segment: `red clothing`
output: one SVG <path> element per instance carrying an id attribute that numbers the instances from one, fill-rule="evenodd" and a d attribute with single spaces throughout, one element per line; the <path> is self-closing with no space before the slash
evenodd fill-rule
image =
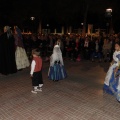
<path id="1" fill-rule="evenodd" d="M 76 42 L 76 48 L 80 47 L 79 46 L 79 42 Z"/>
<path id="2" fill-rule="evenodd" d="M 33 60 L 34 60 L 36 64 L 35 67 L 34 72 L 38 72 L 41 71 L 42 67 L 42 59 L 39 57 L 34 57 Z"/>

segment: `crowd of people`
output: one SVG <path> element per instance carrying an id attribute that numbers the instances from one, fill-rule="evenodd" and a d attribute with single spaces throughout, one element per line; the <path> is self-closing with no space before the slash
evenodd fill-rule
<path id="1" fill-rule="evenodd" d="M 31 61 L 31 68 L 30 75 L 32 79 L 32 83 L 33 89 L 31 92 L 36 94 L 38 91 L 42 91 L 43 82 L 42 75 L 42 58 L 40 53 L 41 53 L 42 50 L 42 54 L 46 56 L 48 51 L 46 48 L 47 42 L 46 40 L 42 39 L 42 42 L 36 38 L 36 36 L 32 36 L 32 41 L 25 42 L 22 35 L 21 31 L 16 25 L 13 30 L 8 26 L 6 26 L 4 27 L 4 31 L 0 36 L 0 57 L 1 55 L 0 62 L 0 73 L 6 75 L 15 73 L 19 70 L 21 70 L 27 67 L 29 67 Z M 67 77 L 67 74 L 65 69 L 60 45 L 61 44 L 60 41 L 57 41 L 57 43 L 55 43 L 59 45 L 53 45 L 53 52 L 50 58 L 50 65 L 48 73 L 48 77 L 50 80 L 57 81 L 64 79 Z M 32 60 L 27 57 L 30 55 L 27 55 L 26 51 L 28 52 L 29 51 L 32 58 Z"/>
<path id="2" fill-rule="evenodd" d="M 67 73 L 65 68 L 64 65 L 63 58 L 67 58 L 71 60 L 80 62 L 81 58 L 83 60 L 91 60 L 93 63 L 97 58 L 99 62 L 105 61 L 104 62 L 112 61 L 112 65 L 111 65 L 105 78 L 104 87 L 103 86 L 104 91 L 115 96 L 116 96 L 117 100 L 120 101 L 120 83 L 119 79 L 120 73 L 120 46 L 119 35 L 117 36 L 112 35 L 105 37 L 101 35 L 102 36 L 96 37 L 92 37 L 92 38 L 88 36 L 84 37 L 80 35 L 73 34 L 69 35 L 55 35 L 51 34 L 47 35 L 34 34 L 30 35 L 22 35 L 21 31 L 20 30 L 16 25 L 12 31 L 9 26 L 5 26 L 4 28 L 4 32 L 0 34 L 0 57 L 1 55 L 0 62 L 0 73 L 6 75 L 15 73 L 18 71 L 30 66 L 30 61 L 31 63 L 31 69 L 30 74 L 32 78 L 32 84 L 33 88 L 32 93 L 37 93 L 38 91 L 42 91 L 43 82 L 42 75 L 42 58 L 45 58 L 46 61 L 50 61 L 50 66 L 48 72 L 48 77 L 49 79 L 54 81 L 58 81 L 67 77 Z"/>
<path id="3" fill-rule="evenodd" d="M 82 37 L 84 36 L 74 34 L 68 35 L 52 35 L 54 34 L 44 35 L 34 34 L 32 35 L 24 35 L 24 45 L 29 57 L 30 54 L 32 49 L 37 48 L 39 48 L 42 53 L 42 56 L 46 57 L 46 59 L 47 61 L 49 57 L 51 52 L 52 52 L 54 45 L 59 45 L 62 52 L 62 54 L 64 58 L 68 58 L 71 60 L 75 61 L 79 61 L 82 59 L 87 60 L 91 60 L 93 63 L 97 57 L 99 62 L 105 61 L 103 62 L 112 61 L 112 54 L 113 56 L 115 42 L 119 41 L 119 37 L 112 35 L 105 37 L 101 35 L 102 36 L 97 37 L 93 36 L 92 39 L 88 36 L 86 37 Z"/>

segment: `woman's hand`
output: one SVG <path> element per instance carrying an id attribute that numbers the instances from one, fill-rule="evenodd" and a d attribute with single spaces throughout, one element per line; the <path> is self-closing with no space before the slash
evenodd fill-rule
<path id="1" fill-rule="evenodd" d="M 117 66 L 114 70 L 114 74 L 115 73 L 118 71 L 118 67 Z"/>

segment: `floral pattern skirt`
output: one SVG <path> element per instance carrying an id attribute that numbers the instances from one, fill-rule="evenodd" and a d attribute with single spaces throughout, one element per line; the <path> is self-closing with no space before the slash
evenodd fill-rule
<path id="1" fill-rule="evenodd" d="M 25 49 L 21 47 L 17 47 L 16 50 L 15 54 L 16 60 L 17 70 L 23 69 L 24 68 L 29 67 L 30 64 L 26 53 Z"/>

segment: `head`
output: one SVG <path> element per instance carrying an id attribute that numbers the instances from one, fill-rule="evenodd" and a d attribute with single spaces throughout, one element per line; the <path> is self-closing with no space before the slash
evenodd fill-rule
<path id="1" fill-rule="evenodd" d="M 20 29 L 16 26 L 14 26 L 14 33 L 17 34 L 22 40 L 22 34 Z"/>
<path id="2" fill-rule="evenodd" d="M 117 37 L 115 40 L 115 42 L 119 42 L 119 38 Z"/>
<path id="3" fill-rule="evenodd" d="M 115 50 L 118 51 L 120 50 L 120 42 L 116 42 L 115 45 Z"/>
<path id="4" fill-rule="evenodd" d="M 38 49 L 33 49 L 32 51 L 32 55 L 33 57 L 37 57 L 40 56 L 40 50 Z"/>
<path id="5" fill-rule="evenodd" d="M 53 50 L 53 54 L 57 53 L 61 53 L 61 51 L 59 45 L 55 45 Z"/>
<path id="6" fill-rule="evenodd" d="M 14 26 L 14 31 L 17 35 L 19 33 L 17 32 L 21 30 L 16 26 Z"/>
<path id="7" fill-rule="evenodd" d="M 4 33 L 10 31 L 11 31 L 9 26 L 5 26 L 4 29 Z"/>
<path id="8" fill-rule="evenodd" d="M 12 32 L 10 27 L 9 26 L 5 26 L 4 29 L 4 33 L 7 33 L 7 36 L 8 38 L 12 36 Z"/>
<path id="9" fill-rule="evenodd" d="M 87 36 L 85 39 L 86 42 L 89 42 L 89 40 Z"/>
<path id="10" fill-rule="evenodd" d="M 56 41 L 61 42 L 61 39 L 59 39 Z"/>
<path id="11" fill-rule="evenodd" d="M 34 33 L 32 36 L 32 40 L 35 41 L 37 41 L 37 37 Z"/>
<path id="12" fill-rule="evenodd" d="M 109 38 L 106 38 L 105 41 L 106 45 L 107 44 L 110 42 Z"/>
<path id="13" fill-rule="evenodd" d="M 76 38 L 76 43 L 80 42 L 79 41 L 79 38 Z"/>

